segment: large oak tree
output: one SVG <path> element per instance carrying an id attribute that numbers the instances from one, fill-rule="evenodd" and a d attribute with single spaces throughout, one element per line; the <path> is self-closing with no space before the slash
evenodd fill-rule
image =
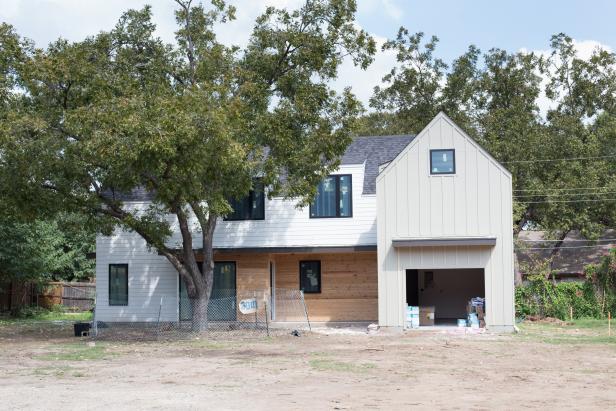
<path id="1" fill-rule="evenodd" d="M 201 328 L 207 325 L 207 307 L 213 284 L 213 235 L 218 219 L 232 211 L 229 200 L 247 195 L 256 176 L 262 179 L 271 194 L 308 202 L 321 178 L 334 169 L 351 138 L 352 123 L 360 107 L 348 90 L 338 96 L 329 86 L 344 58 L 350 58 L 363 69 L 368 66 L 375 51 L 374 41 L 355 25 L 355 0 L 309 0 L 297 11 L 269 8 L 257 19 L 247 47 L 227 47 L 217 40 L 216 27 L 233 19 L 236 10 L 221 0 L 212 0 L 210 5 L 195 4 L 190 0 L 176 0 L 177 44 L 165 44 L 155 36 L 150 7 L 125 12 L 113 30 L 73 43 L 61 39 L 42 49 L 19 37 L 9 25 L 0 26 L 0 192 L 18 212 L 31 215 L 68 211 L 88 216 L 107 232 L 118 227 L 138 233 L 150 247 L 166 257 L 184 280 L 189 297 L 194 300 L 193 327 Z M 123 194 L 142 188 L 152 195 L 152 203 L 145 209 L 132 209 L 123 202 Z M 167 242 L 175 225 L 182 237 L 181 250 L 175 250 Z M 194 249 L 203 249 L 203 270 L 199 270 Z"/>

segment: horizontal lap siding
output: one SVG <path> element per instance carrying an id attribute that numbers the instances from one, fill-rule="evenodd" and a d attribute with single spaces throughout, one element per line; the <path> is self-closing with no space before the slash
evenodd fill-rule
<path id="1" fill-rule="evenodd" d="M 376 245 L 376 195 L 362 195 L 364 169 L 363 165 L 347 165 L 340 168 L 335 174 L 352 174 L 353 217 L 349 218 L 309 218 L 309 207 L 297 208 L 296 201 L 284 200 L 280 198 L 265 199 L 265 221 L 219 221 L 215 232 L 214 241 L 215 247 L 272 247 L 339 246 Z"/>
<path id="2" fill-rule="evenodd" d="M 157 321 L 160 309 L 160 321 L 176 321 L 178 314 L 177 296 L 178 292 L 177 272 L 165 258 L 147 250 L 145 243 L 138 235 L 131 233 L 123 233 L 119 236 L 105 237 L 97 236 L 96 247 L 97 254 L 96 265 L 96 319 L 100 321 Z M 109 264 L 128 264 L 129 283 L 128 288 L 128 306 L 108 306 L 108 292 Z"/>
<path id="3" fill-rule="evenodd" d="M 299 289 L 299 262 L 303 260 L 321 260 L 321 293 L 311 294 L 304 294 L 310 319 L 314 321 L 373 321 L 377 319 L 377 281 L 376 252 L 358 252 L 356 253 L 302 254 L 275 255 L 276 273 L 276 288 Z M 284 320 L 297 320 L 294 318 L 287 318 Z"/>

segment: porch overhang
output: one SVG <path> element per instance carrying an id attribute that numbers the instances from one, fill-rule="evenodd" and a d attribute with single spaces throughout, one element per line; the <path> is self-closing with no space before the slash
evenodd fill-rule
<path id="1" fill-rule="evenodd" d="M 415 247 L 432 247 L 455 246 L 496 246 L 496 237 L 490 236 L 459 236 L 457 237 L 441 237 L 419 238 L 398 238 L 392 239 L 392 244 L 394 248 Z"/>
<path id="2" fill-rule="evenodd" d="M 364 252 L 374 252 L 378 249 L 376 245 L 358 245 L 354 246 L 322 246 L 274 247 L 214 247 L 213 250 L 216 253 L 268 253 L 272 254 L 295 253 L 341 253 Z M 203 248 L 193 249 L 195 254 L 199 255 L 203 254 Z M 181 249 L 174 249 L 173 251 L 179 255 L 181 255 L 182 251 Z M 162 255 L 159 251 L 158 255 Z"/>

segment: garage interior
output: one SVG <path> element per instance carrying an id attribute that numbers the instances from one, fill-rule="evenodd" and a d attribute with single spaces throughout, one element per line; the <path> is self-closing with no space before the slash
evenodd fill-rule
<path id="1" fill-rule="evenodd" d="M 456 326 L 458 319 L 467 318 L 467 304 L 472 297 L 485 297 L 485 278 L 483 269 L 449 269 L 421 270 L 407 269 L 406 274 L 406 298 L 407 306 L 434 307 L 434 326 Z"/>

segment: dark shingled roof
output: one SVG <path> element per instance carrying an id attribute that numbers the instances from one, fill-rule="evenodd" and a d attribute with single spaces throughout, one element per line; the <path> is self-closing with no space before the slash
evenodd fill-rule
<path id="1" fill-rule="evenodd" d="M 356 137 L 346 151 L 341 160 L 341 164 L 345 165 L 365 163 L 365 173 L 363 187 L 363 194 L 376 194 L 376 178 L 379 172 L 379 165 L 392 161 L 415 137 L 411 135 L 397 135 L 395 136 L 366 136 Z M 143 188 L 136 188 L 129 193 L 109 192 L 108 190 L 107 195 L 123 201 L 147 201 L 153 198 L 152 194 L 148 192 Z"/>
<path id="2" fill-rule="evenodd" d="M 392 161 L 416 136 L 408 135 L 397 135 L 395 136 L 368 136 L 356 137 L 346 151 L 342 158 L 341 164 L 361 164 L 365 162 L 365 171 L 363 187 L 363 194 L 376 194 L 376 178 L 379 172 L 379 165 Z"/>
<path id="3" fill-rule="evenodd" d="M 568 234 L 563 243 L 562 248 L 558 250 L 553 259 L 552 267 L 557 277 L 562 277 L 573 274 L 582 277 L 586 266 L 590 264 L 599 264 L 604 256 L 608 255 L 611 249 L 616 249 L 616 241 L 612 240 L 616 237 L 616 229 L 606 229 L 599 238 L 600 241 L 595 242 L 586 240 L 578 231 L 573 231 Z M 542 261 L 550 257 L 553 248 L 556 242 L 547 242 L 543 241 L 546 237 L 546 233 L 542 231 L 521 231 L 518 237 L 520 240 L 524 240 L 523 246 L 516 248 L 516 253 L 523 272 L 524 265 L 530 264 L 534 261 Z"/>

